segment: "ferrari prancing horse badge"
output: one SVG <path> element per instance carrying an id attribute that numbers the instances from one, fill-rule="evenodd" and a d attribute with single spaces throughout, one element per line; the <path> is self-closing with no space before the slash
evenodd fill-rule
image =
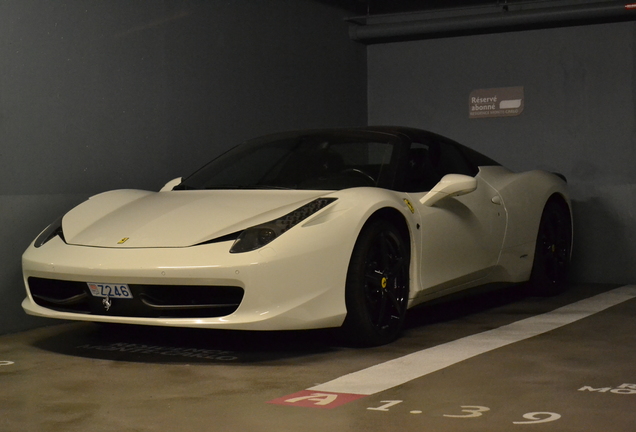
<path id="1" fill-rule="evenodd" d="M 109 297 L 107 297 L 102 300 L 102 304 L 104 305 L 106 311 L 108 311 L 110 308 L 112 304 L 112 302 Z"/>

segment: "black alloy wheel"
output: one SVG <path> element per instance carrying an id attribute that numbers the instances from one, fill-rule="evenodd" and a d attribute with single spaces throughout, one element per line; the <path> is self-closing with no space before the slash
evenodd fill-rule
<path id="1" fill-rule="evenodd" d="M 533 264 L 530 281 L 530 287 L 533 294 L 542 295 L 553 295 L 561 292 L 567 287 L 572 241 L 572 229 L 571 218 L 568 206 L 564 201 L 552 198 L 546 205 L 543 211 L 538 232 Z"/>
<path id="2" fill-rule="evenodd" d="M 398 229 L 391 223 L 382 219 L 376 219 L 368 223 L 363 229 L 355 245 L 348 270 L 345 296 L 347 311 L 347 316 L 342 327 L 348 340 L 356 346 L 374 346 L 386 344 L 398 338 L 404 325 L 409 293 L 409 276 L 410 252 Z"/>

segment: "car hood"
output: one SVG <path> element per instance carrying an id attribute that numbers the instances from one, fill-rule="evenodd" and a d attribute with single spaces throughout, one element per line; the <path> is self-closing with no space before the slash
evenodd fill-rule
<path id="1" fill-rule="evenodd" d="M 112 248 L 181 247 L 190 246 L 221 237 L 276 218 L 286 214 L 318 197 L 330 195 L 333 191 L 263 190 L 229 190 L 153 192 L 137 190 L 117 190 L 96 195 L 73 209 L 64 216 L 62 223 L 65 240 L 68 244 Z"/>

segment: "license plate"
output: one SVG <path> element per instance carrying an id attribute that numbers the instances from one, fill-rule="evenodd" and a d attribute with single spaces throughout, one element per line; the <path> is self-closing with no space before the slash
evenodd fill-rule
<path id="1" fill-rule="evenodd" d="M 131 299 L 133 298 L 130 288 L 125 284 L 115 284 L 93 283 L 87 283 L 92 295 L 96 297 L 108 298 L 112 298 Z"/>

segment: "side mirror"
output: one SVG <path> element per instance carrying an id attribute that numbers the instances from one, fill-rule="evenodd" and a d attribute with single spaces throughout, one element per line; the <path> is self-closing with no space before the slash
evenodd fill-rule
<path id="1" fill-rule="evenodd" d="M 161 188 L 160 192 L 171 191 L 173 190 L 173 188 L 182 182 L 182 177 L 179 177 L 172 180 L 167 183 Z"/>
<path id="2" fill-rule="evenodd" d="M 464 195 L 474 191 L 477 187 L 477 182 L 475 178 L 466 175 L 456 174 L 448 174 L 443 177 L 425 196 L 420 199 L 420 204 L 427 206 L 432 206 L 439 201 L 447 197 Z"/>

